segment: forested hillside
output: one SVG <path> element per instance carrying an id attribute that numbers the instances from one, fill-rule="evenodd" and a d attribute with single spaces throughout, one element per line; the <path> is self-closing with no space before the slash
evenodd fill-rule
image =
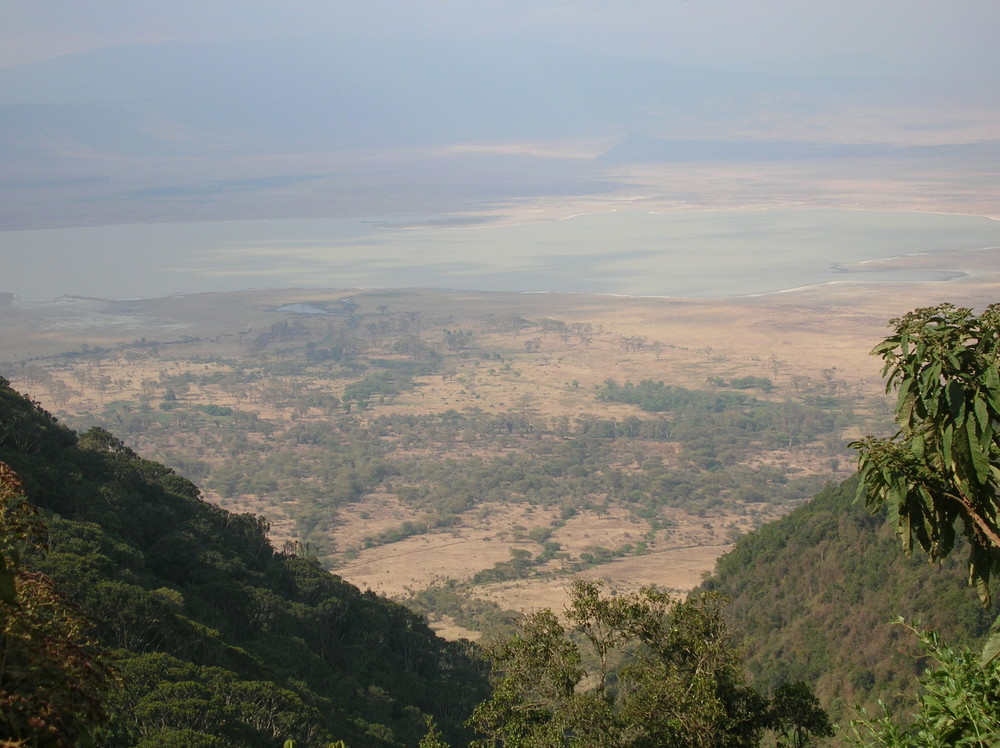
<path id="1" fill-rule="evenodd" d="M 857 704 L 874 708 L 878 698 L 895 707 L 917 688 L 916 677 L 928 664 L 913 634 L 892 622 L 897 616 L 937 631 L 952 644 L 974 644 L 987 633 L 997 611 L 984 609 L 968 583 L 962 552 L 955 553 L 940 565 L 929 565 L 923 555 L 907 558 L 884 515 L 870 516 L 862 504 L 855 504 L 856 477 L 838 486 L 830 486 L 794 512 L 742 538 L 730 553 L 720 559 L 716 572 L 702 587 L 724 593 L 733 599 L 728 615 L 747 641 L 747 665 L 753 674 L 755 686 L 765 691 L 784 682 L 802 680 L 815 685 L 816 693 L 837 721 L 845 722 Z"/>
<path id="2" fill-rule="evenodd" d="M 439 640 L 421 618 L 404 607 L 360 590 L 321 569 L 316 559 L 275 552 L 266 538 L 267 524 L 258 516 L 230 513 L 204 502 L 193 484 L 159 464 L 142 459 L 107 432 L 97 429 L 78 436 L 0 380 L 0 462 L 12 467 L 46 529 L 44 543 L 27 546 L 17 553 L 28 573 L 42 572 L 92 623 L 97 646 L 89 655 L 112 665 L 119 676 L 101 696 L 111 720 L 97 736 L 97 744 L 112 746 L 141 745 L 273 746 L 288 738 L 309 746 L 340 738 L 350 745 L 387 746 L 415 745 L 431 715 L 451 739 L 462 741 L 462 722 L 486 693 L 484 672 L 465 644 Z M 8 652 L 27 643 L 14 629 L 18 618 L 4 604 L 3 636 Z M 0 670 L 3 693 L 16 695 L 20 676 L 10 668 Z M 5 700 L 5 708 L 15 709 L 17 700 Z"/>

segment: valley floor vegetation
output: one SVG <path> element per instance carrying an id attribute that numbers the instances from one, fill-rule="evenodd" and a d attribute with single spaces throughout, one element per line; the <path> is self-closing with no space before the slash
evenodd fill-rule
<path id="1" fill-rule="evenodd" d="M 515 622 L 512 633 L 479 646 L 437 638 L 420 615 L 323 571 L 317 559 L 296 543 L 276 552 L 260 515 L 230 513 L 204 501 L 193 484 L 170 469 L 145 459 L 103 427 L 76 434 L 0 379 L 0 631 L 5 656 L 0 672 L 0 710 L 14 745 L 262 746 L 288 740 L 300 745 L 445 746 L 740 746 L 808 744 L 825 738 L 888 746 L 995 746 L 999 657 L 994 636 L 978 657 L 963 643 L 981 641 L 994 617 L 989 581 L 995 569 L 996 488 L 1000 448 L 993 426 L 1000 411 L 996 315 L 941 305 L 893 321 L 897 332 L 881 347 L 901 429 L 895 440 L 860 439 L 861 476 L 824 492 L 783 519 L 751 533 L 720 561 L 716 573 L 684 602 L 654 588 L 620 594 L 596 582 L 576 581 L 562 616 L 545 608 Z M 717 402 L 712 396 L 652 381 L 621 384 L 608 380 L 600 396 L 635 400 L 652 412 L 679 412 L 678 402 Z M 908 629 L 896 625 L 887 639 L 881 627 L 891 607 L 936 619 L 936 632 L 910 627 L 925 652 L 899 669 L 886 666 Z M 864 708 L 836 735 L 824 705 L 843 717 L 846 701 L 866 692 L 885 716 Z M 894 535 L 942 563 L 936 570 L 892 549 Z M 967 550 L 979 601 L 955 566 L 953 550 Z M 750 414 L 757 401 L 726 393 Z"/>
<path id="2" fill-rule="evenodd" d="M 494 543 L 493 560 L 477 568 L 450 568 L 442 581 L 469 590 L 516 579 L 559 574 L 673 546 L 707 541 L 674 538 L 678 513 L 707 528 L 719 546 L 785 513 L 831 480 L 846 477 L 851 465 L 842 434 L 882 420 L 884 408 L 830 368 L 806 377 L 775 357 L 766 361 L 733 360 L 720 351 L 692 349 L 592 322 L 485 311 L 458 319 L 425 311 L 392 309 L 393 295 L 369 293 L 330 301 L 276 307 L 267 325 L 206 338 L 142 339 L 109 347 L 86 344 L 58 355 L 8 365 L 13 382 L 39 396 L 71 426 L 84 430 L 96 425 L 114 433 L 132 448 L 169 465 L 195 481 L 220 505 L 267 515 L 275 542 L 308 554 L 350 578 L 353 568 L 409 538 L 437 534 Z M 611 511 L 633 523 L 635 528 L 609 541 L 566 543 L 573 516 L 600 516 Z M 494 531 L 476 530 L 512 501 L 541 510 L 534 519 Z M 452 616 L 456 608 L 431 610 L 425 597 L 421 611 Z"/>
<path id="3" fill-rule="evenodd" d="M 553 745 L 603 746 L 680 745 L 758 745 L 765 729 L 823 735 L 832 730 L 821 708 L 804 685 L 778 691 L 771 702 L 747 687 L 737 645 L 726 632 L 719 597 L 709 592 L 683 604 L 651 589 L 627 596 L 606 596 L 595 582 L 575 584 L 566 630 L 549 610 L 527 617 L 513 637 L 487 647 L 485 662 L 474 645 L 439 640 L 416 614 L 323 572 L 314 560 L 275 552 L 265 539 L 266 523 L 252 515 L 234 515 L 202 501 L 193 485 L 169 469 L 141 458 L 110 433 L 96 428 L 78 436 L 0 381 L 0 594 L 0 635 L 5 655 L 0 674 L 0 716 L 11 745 L 262 746 L 281 740 L 306 745 L 347 744 L 381 746 L 458 744 Z M 469 742 L 473 732 L 493 736 Z M 584 651 L 571 634 L 590 643 Z"/>

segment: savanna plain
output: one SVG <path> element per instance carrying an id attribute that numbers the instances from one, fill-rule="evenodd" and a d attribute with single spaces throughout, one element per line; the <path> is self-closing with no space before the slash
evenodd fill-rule
<path id="1" fill-rule="evenodd" d="M 782 515 L 855 469 L 849 439 L 892 430 L 890 411 L 877 361 L 868 355 L 891 317 L 941 301 L 981 307 L 995 299 L 1000 249 L 888 259 L 882 265 L 945 272 L 949 282 L 844 282 L 754 297 L 686 299 L 418 290 L 266 290 L 119 301 L 74 297 L 27 305 L 8 297 L 0 308 L 4 377 L 73 427 L 105 427 L 143 455 L 163 462 L 195 481 L 208 499 L 227 509 L 266 516 L 275 546 L 319 559 L 323 565 L 357 585 L 403 601 L 426 615 L 443 636 L 472 638 L 510 626 L 510 612 L 562 607 L 573 578 L 600 579 L 619 592 L 650 584 L 680 593 L 694 588 L 740 535 Z"/>

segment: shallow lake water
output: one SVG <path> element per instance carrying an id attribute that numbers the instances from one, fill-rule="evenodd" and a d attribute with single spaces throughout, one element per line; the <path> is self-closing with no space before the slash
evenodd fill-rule
<path id="1" fill-rule="evenodd" d="M 422 287 L 493 291 L 560 292 L 693 297 L 715 297 L 768 293 L 802 286 L 849 280 L 877 281 L 943 279 L 949 274 L 856 268 L 857 262 L 944 250 L 971 250 L 1000 245 L 1000 222 L 974 216 L 829 210 L 763 210 L 662 213 L 623 211 L 587 214 L 527 224 L 465 227 L 415 226 L 422 220 L 272 220 L 130 225 L 0 232 L 0 291 L 10 291 L 23 301 L 45 301 L 65 294 L 120 299 L 201 292 L 281 287 L 366 288 Z"/>

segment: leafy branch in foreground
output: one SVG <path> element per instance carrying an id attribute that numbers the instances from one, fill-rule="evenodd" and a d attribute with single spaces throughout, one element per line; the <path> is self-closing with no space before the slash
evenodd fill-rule
<path id="1" fill-rule="evenodd" d="M 1000 347 L 1000 305 L 992 305 L 978 317 L 967 308 L 946 304 L 918 309 L 890 322 L 896 331 L 871 352 L 883 358 L 887 391 L 898 391 L 894 414 L 900 430 L 892 439 L 869 437 L 851 444 L 859 451 L 860 493 L 872 513 L 886 507 L 908 554 L 917 543 L 933 562 L 948 555 L 955 545 L 957 520 L 970 545 L 969 576 L 984 602 L 990 601 L 989 581 L 1000 565 L 1000 378 L 997 358 Z"/>
<path id="2" fill-rule="evenodd" d="M 871 352 L 883 358 L 888 391 L 897 390 L 895 417 L 900 429 L 893 439 L 867 438 L 851 445 L 858 449 L 861 480 L 858 495 L 872 513 L 886 507 L 908 554 L 917 543 L 933 562 L 953 551 L 958 523 L 970 546 L 969 579 L 986 605 L 990 600 L 989 580 L 1000 567 L 1000 378 L 997 361 L 1000 350 L 1000 305 L 991 305 L 978 317 L 970 309 L 946 304 L 916 310 L 891 322 L 896 332 Z M 909 727 L 903 727 L 889 716 L 870 721 L 865 714 L 854 726 L 856 738 L 862 744 L 860 725 L 883 746 L 992 746 L 1000 743 L 1000 674 L 996 657 L 1000 654 L 1000 623 L 997 619 L 978 663 L 967 650 L 952 650 L 940 644 L 935 634 L 919 634 L 926 650 L 939 660 L 940 666 L 925 677 L 918 711 Z"/>

